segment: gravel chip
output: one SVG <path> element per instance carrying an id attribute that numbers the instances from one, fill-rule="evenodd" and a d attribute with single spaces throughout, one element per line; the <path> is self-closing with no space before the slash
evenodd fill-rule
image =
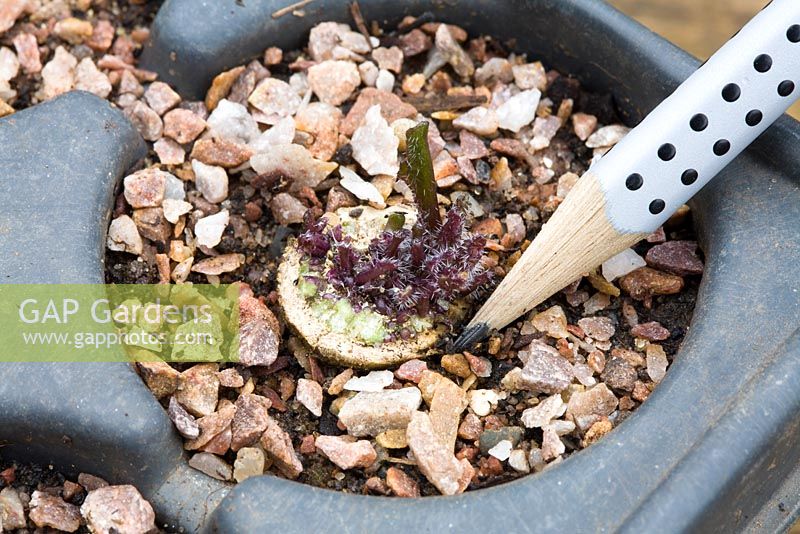
<path id="1" fill-rule="evenodd" d="M 536 111 L 541 97 L 541 92 L 537 89 L 534 89 L 525 91 L 513 96 L 496 109 L 496 113 L 499 127 L 516 133 L 533 121 L 536 115 Z"/>
<path id="2" fill-rule="evenodd" d="M 163 115 L 180 103 L 181 98 L 168 84 L 161 82 L 153 82 L 144 93 L 144 97 L 150 107 L 159 115 Z"/>
<path id="3" fill-rule="evenodd" d="M 59 497 L 40 491 L 33 491 L 29 506 L 29 518 L 36 526 L 41 528 L 48 527 L 67 532 L 74 532 L 80 527 L 81 521 L 81 516 L 78 507 L 65 501 Z"/>
<path id="4" fill-rule="evenodd" d="M 219 138 L 229 141 L 242 144 L 248 144 L 255 140 L 261 133 L 257 123 L 250 114 L 245 106 L 230 101 L 226 99 L 222 99 L 211 113 L 206 121 L 212 135 Z"/>
<path id="5" fill-rule="evenodd" d="M 626 275 L 647 264 L 645 260 L 634 251 L 630 247 L 602 263 L 602 275 L 607 281 L 612 282 L 616 279 Z"/>
<path id="6" fill-rule="evenodd" d="M 361 82 L 361 76 L 355 64 L 347 61 L 328 60 L 308 68 L 308 82 L 311 89 L 322 102 L 335 106 L 340 105 L 349 98 Z"/>
<path id="7" fill-rule="evenodd" d="M 670 273 L 683 276 L 688 275 L 699 275 L 703 273 L 703 263 L 697 255 L 697 243 L 693 241 L 670 241 L 665 243 L 656 245 L 647 252 L 645 259 L 648 265 L 654 268 Z"/>
<path id="8" fill-rule="evenodd" d="M 182 407 L 175 397 L 171 397 L 169 403 L 168 414 L 173 423 L 180 434 L 187 439 L 193 440 L 199 437 L 200 433 L 200 429 L 195 418 Z"/>
<path id="9" fill-rule="evenodd" d="M 332 436 L 322 435 L 316 438 L 315 443 L 317 449 L 341 469 L 346 470 L 356 468 L 366 468 L 372 465 L 377 458 L 377 454 L 374 448 L 370 442 L 366 440 L 357 440 L 349 436 Z"/>
<path id="10" fill-rule="evenodd" d="M 221 241 L 222 235 L 229 222 L 229 214 L 227 210 L 223 210 L 218 213 L 202 218 L 198 220 L 195 226 L 195 232 L 197 240 L 197 244 L 205 247 L 212 248 L 216 246 Z"/>
<path id="11" fill-rule="evenodd" d="M 261 437 L 260 443 L 281 473 L 287 478 L 296 479 L 304 469 L 297 454 L 292 445 L 291 438 L 278 424 L 274 419 L 268 418 L 266 429 Z"/>
<path id="12" fill-rule="evenodd" d="M 551 422 L 551 420 L 561 417 L 566 411 L 567 406 L 563 401 L 559 393 L 548 397 L 536 406 L 524 410 L 520 419 L 527 428 L 542 428 Z"/>
<path id="13" fill-rule="evenodd" d="M 81 60 L 78 64 L 75 70 L 75 89 L 80 90 L 87 91 L 101 98 L 105 98 L 112 92 L 112 86 L 107 76 L 97 68 L 92 59 L 87 57 Z"/>
<path id="14" fill-rule="evenodd" d="M 354 159 L 372 176 L 383 174 L 392 176 L 396 176 L 399 170 L 398 151 L 399 142 L 392 129 L 382 116 L 380 105 L 373 105 L 366 114 L 364 123 L 354 132 L 351 142 Z"/>
<path id="15" fill-rule="evenodd" d="M 407 426 L 412 414 L 419 406 L 422 400 L 420 390 L 414 387 L 409 387 L 396 390 L 386 390 L 378 392 L 361 392 L 344 403 L 339 413 L 339 419 L 345 426 L 349 434 L 357 437 L 366 436 L 374 436 L 386 430 L 403 428 Z"/>
<path id="16" fill-rule="evenodd" d="M 277 175 L 284 176 L 291 180 L 289 192 L 296 192 L 305 187 L 315 188 L 321 182 L 334 170 L 339 166 L 335 162 L 325 162 L 315 159 L 307 149 L 301 146 L 292 144 L 276 146 L 266 153 L 259 153 L 251 158 L 250 163 L 256 172 L 263 175 Z"/>
<path id="17" fill-rule="evenodd" d="M 80 508 L 80 512 L 85 520 L 90 531 L 99 534 L 131 534 L 151 531 L 155 529 L 155 513 L 149 502 L 145 500 L 136 488 L 130 485 L 104 487 L 89 492 Z"/>
<path id="18" fill-rule="evenodd" d="M 364 180 L 353 171 L 346 167 L 339 167 L 339 172 L 341 177 L 340 184 L 343 188 L 355 195 L 358 199 L 370 202 L 375 204 L 379 207 L 385 207 L 384 197 L 373 184 Z"/>
<path id="19" fill-rule="evenodd" d="M 322 416 L 323 394 L 322 387 L 316 381 L 300 378 L 297 383 L 296 395 L 296 399 L 311 412 L 314 416 L 318 417 Z"/>
<path id="20" fill-rule="evenodd" d="M 126 252 L 137 255 L 141 254 L 143 250 L 143 241 L 133 220 L 127 215 L 121 215 L 113 220 L 109 227 L 106 245 L 109 250 Z"/>
<path id="21" fill-rule="evenodd" d="M 230 465 L 225 462 L 222 458 L 213 454 L 205 452 L 199 452 L 192 456 L 188 461 L 189 466 L 213 478 L 224 481 L 231 481 L 233 476 L 233 471 Z"/>
<path id="22" fill-rule="evenodd" d="M 49 100 L 59 95 L 69 91 L 74 88 L 75 69 L 77 65 L 77 59 L 63 47 L 57 47 L 53 58 L 46 64 L 42 70 L 42 88 L 38 96 L 42 100 Z"/>
<path id="23" fill-rule="evenodd" d="M 349 379 L 344 385 L 345 390 L 361 392 L 379 392 L 385 390 L 393 381 L 393 372 L 386 370 L 381 371 L 372 371 L 366 375 L 361 377 L 354 377 Z"/>
<path id="24" fill-rule="evenodd" d="M 233 479 L 239 483 L 251 477 L 262 475 L 264 472 L 266 461 L 264 452 L 261 448 L 255 447 L 246 447 L 239 450 L 234 463 L 233 474 Z"/>
<path id="25" fill-rule="evenodd" d="M 655 383 L 659 383 L 664 378 L 668 366 L 668 362 L 666 354 L 660 345 L 651 344 L 647 346 L 646 353 L 646 357 L 647 371 L 648 375 Z"/>
<path id="26" fill-rule="evenodd" d="M 588 138 L 585 143 L 588 148 L 598 148 L 611 147 L 620 141 L 630 130 L 630 128 L 618 124 L 616 125 L 604 126 L 596 131 L 590 136 Z"/>
<path id="27" fill-rule="evenodd" d="M 192 111 L 185 109 L 174 109 L 165 114 L 163 120 L 164 125 L 163 134 L 173 139 L 179 143 L 184 144 L 192 142 L 205 130 L 207 125 L 205 120 Z"/>
<path id="28" fill-rule="evenodd" d="M 248 98 L 248 102 L 257 109 L 263 113 L 275 123 L 281 118 L 293 115 L 297 112 L 300 106 L 302 99 L 289 84 L 283 81 L 270 77 L 263 80 L 258 84 L 253 92 Z"/>
<path id="29" fill-rule="evenodd" d="M 228 187 L 229 181 L 227 172 L 221 167 L 208 165 L 198 160 L 192 160 L 192 166 L 195 176 L 195 184 L 197 189 L 203 196 L 207 200 L 212 203 L 220 203 L 228 197 Z M 217 109 L 223 107 L 221 103 Z"/>
<path id="30" fill-rule="evenodd" d="M 444 495 L 452 495 L 463 492 L 471 480 L 474 470 L 467 459 L 457 460 L 452 451 L 445 447 L 439 440 L 428 413 L 415 411 L 410 418 L 407 429 L 407 436 L 410 449 L 416 459 L 418 468 L 429 481 Z"/>

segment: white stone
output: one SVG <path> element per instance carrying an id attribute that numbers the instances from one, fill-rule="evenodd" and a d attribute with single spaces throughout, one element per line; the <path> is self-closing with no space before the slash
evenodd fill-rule
<path id="1" fill-rule="evenodd" d="M 618 124 L 614 125 L 604 126 L 593 133 L 586 141 L 586 146 L 590 148 L 600 148 L 611 147 L 620 141 L 631 130 L 623 125 Z"/>
<path id="2" fill-rule="evenodd" d="M 42 88 L 38 96 L 43 100 L 48 100 L 73 89 L 74 83 L 75 69 L 78 63 L 76 58 L 66 50 L 63 46 L 58 46 L 53 57 L 44 67 L 42 71 Z"/>
<path id="3" fill-rule="evenodd" d="M 381 207 L 385 207 L 385 201 L 383 197 L 376 187 L 371 183 L 364 180 L 349 168 L 340 166 L 339 171 L 341 177 L 340 184 L 341 186 L 355 195 L 359 199 L 374 203 Z"/>
<path id="4" fill-rule="evenodd" d="M 346 24 L 334 22 L 322 22 L 310 30 L 308 46 L 311 57 L 316 61 L 322 61 L 332 59 L 342 59 L 369 53 L 371 48 L 370 44 L 362 34 L 353 30 Z"/>
<path id="5" fill-rule="evenodd" d="M 392 129 L 381 115 L 380 105 L 376 104 L 369 109 L 361 126 L 354 132 L 351 142 L 354 159 L 372 176 L 383 174 L 395 177 L 399 170 L 398 150 L 399 142 Z"/>
<path id="6" fill-rule="evenodd" d="M 395 81 L 395 77 L 392 73 L 387 70 L 379 70 L 379 72 L 375 82 L 375 87 L 380 90 L 384 91 L 391 92 L 394 86 Z"/>
<path id="7" fill-rule="evenodd" d="M 143 245 L 142 239 L 134 222 L 128 215 L 122 215 L 112 221 L 109 228 L 107 238 L 107 246 L 109 250 L 127 252 L 138 255 L 142 253 Z"/>
<path id="8" fill-rule="evenodd" d="M 602 275 L 607 281 L 611 282 L 620 277 L 624 276 L 637 269 L 646 265 L 645 260 L 634 251 L 629 248 L 607 260 L 602 265 Z"/>
<path id="9" fill-rule="evenodd" d="M 20 68 L 20 63 L 15 53 L 10 49 L 6 47 L 0 47 L 0 81 L 9 81 L 17 76 Z"/>
<path id="10" fill-rule="evenodd" d="M 198 220 L 195 226 L 195 232 L 198 245 L 212 248 L 218 244 L 221 240 L 222 235 L 229 222 L 229 213 L 226 209 L 219 212 L 219 213 L 202 218 Z"/>
<path id="11" fill-rule="evenodd" d="M 87 57 L 80 61 L 75 70 L 75 89 L 80 90 L 87 91 L 101 98 L 105 98 L 111 93 L 112 87 L 111 83 L 106 75 L 98 69 L 92 59 Z"/>
<path id="12" fill-rule="evenodd" d="M 646 352 L 647 375 L 656 383 L 661 382 L 665 376 L 668 365 L 668 360 L 666 354 L 661 346 L 657 345 L 649 345 Z"/>
<path id="13" fill-rule="evenodd" d="M 173 199 L 169 198 L 165 198 L 162 204 L 164 216 L 171 224 L 176 224 L 181 216 L 188 213 L 192 210 L 192 205 L 186 201 Z"/>
<path id="14" fill-rule="evenodd" d="M 264 473 L 265 465 L 266 461 L 264 452 L 261 448 L 255 447 L 245 447 L 238 450 L 234 464 L 233 473 L 233 477 L 236 482 L 241 482 L 251 477 L 260 475 Z"/>
<path id="15" fill-rule="evenodd" d="M 314 415 L 319 418 L 322 414 L 323 394 L 321 385 L 315 381 L 302 378 L 297 381 L 296 399 Z"/>
<path id="16" fill-rule="evenodd" d="M 344 389 L 352 391 L 367 392 L 373 392 L 382 391 L 393 382 L 393 375 L 392 371 L 386 370 L 381 371 L 372 371 L 368 374 L 362 377 L 351 377 L 344 385 Z"/>
<path id="17" fill-rule="evenodd" d="M 291 117 L 284 117 L 267 130 L 262 133 L 247 146 L 257 154 L 267 152 L 274 146 L 291 144 L 294 138 L 296 131 L 295 120 Z"/>
<path id="18" fill-rule="evenodd" d="M 516 133 L 533 121 L 536 115 L 536 111 L 541 97 L 541 92 L 537 89 L 530 89 L 522 92 L 510 98 L 496 110 L 499 127 Z"/>
<path id="19" fill-rule="evenodd" d="M 421 391 L 415 387 L 407 387 L 402 389 L 373 392 L 360 392 L 355 396 L 344 403 L 339 413 L 339 419 L 346 427 L 349 434 L 355 436 L 374 436 L 386 430 L 406 428 L 413 414 L 422 402 Z"/>
<path id="20" fill-rule="evenodd" d="M 281 118 L 292 115 L 296 112 L 302 102 L 301 98 L 294 89 L 287 83 L 275 78 L 270 77 L 262 80 L 248 98 L 248 102 L 260 111 L 268 116 L 273 117 L 276 122 Z"/>
<path id="21" fill-rule="evenodd" d="M 380 70 L 372 61 L 367 61 L 360 64 L 358 68 L 362 81 L 363 85 L 370 87 L 374 87 L 378 79 L 379 74 Z"/>
<path id="22" fill-rule="evenodd" d="M 546 72 L 543 65 L 539 62 L 517 65 L 512 67 L 515 84 L 521 89 L 534 89 L 544 90 L 547 82 Z"/>
<path id="23" fill-rule="evenodd" d="M 305 147 L 293 144 L 273 146 L 271 150 L 254 155 L 250 160 L 251 167 L 259 174 L 266 174 L 279 173 L 291 179 L 289 191 L 293 193 L 297 192 L 304 187 L 314 188 L 321 182 L 334 170 L 339 166 L 334 162 L 325 162 L 315 159 Z"/>
<path id="24" fill-rule="evenodd" d="M 528 408 L 523 411 L 521 418 L 522 423 L 528 428 L 542 428 L 551 422 L 551 420 L 562 416 L 566 411 L 567 406 L 559 393 L 548 397 L 532 408 Z"/>
<path id="25" fill-rule="evenodd" d="M 246 107 L 240 104 L 224 99 L 219 102 L 217 106 L 207 119 L 207 123 L 213 136 L 217 138 L 242 144 L 246 144 L 250 143 L 260 136 L 260 131 L 257 123 L 248 111 Z"/>
<path id="26" fill-rule="evenodd" d="M 493 447 L 488 450 L 488 454 L 496 458 L 501 461 L 504 461 L 508 459 L 510 455 L 513 448 L 513 443 L 509 440 L 501 440 Z"/>
<path id="27" fill-rule="evenodd" d="M 488 415 L 495 408 L 500 400 L 505 397 L 505 394 L 501 395 L 496 390 L 487 390 L 472 390 L 468 392 L 469 406 L 475 414 L 482 417 Z"/>
<path id="28" fill-rule="evenodd" d="M 550 116 L 545 118 L 537 117 L 534 122 L 533 131 L 533 137 L 529 143 L 534 150 L 540 150 L 549 146 L 553 137 L 554 137 L 562 124 L 560 119 L 556 116 Z"/>
<path id="29" fill-rule="evenodd" d="M 165 186 L 164 199 L 185 200 L 186 196 L 184 182 L 172 174 L 165 172 Z"/>
<path id="30" fill-rule="evenodd" d="M 228 195 L 228 175 L 224 168 L 204 164 L 198 160 L 192 160 L 192 168 L 195 174 L 195 184 L 198 191 L 203 195 L 205 199 L 212 203 L 219 203 L 226 199 Z"/>
<path id="31" fill-rule="evenodd" d="M 521 449 L 514 449 L 510 454 L 508 460 L 508 464 L 516 471 L 520 473 L 530 473 L 530 466 L 528 460 L 527 455 L 525 451 Z"/>
<path id="32" fill-rule="evenodd" d="M 467 130 L 479 135 L 486 136 L 490 136 L 496 133 L 499 127 L 499 120 L 494 110 L 484 107 L 475 107 L 457 118 L 453 122 L 453 126 Z"/>

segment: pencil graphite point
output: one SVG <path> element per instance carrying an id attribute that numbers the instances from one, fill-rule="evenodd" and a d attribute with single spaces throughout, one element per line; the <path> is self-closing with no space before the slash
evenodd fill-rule
<path id="1" fill-rule="evenodd" d="M 470 349 L 476 344 L 485 338 L 489 332 L 489 326 L 485 323 L 479 323 L 468 326 L 455 341 L 454 348 L 454 352 L 462 352 Z"/>

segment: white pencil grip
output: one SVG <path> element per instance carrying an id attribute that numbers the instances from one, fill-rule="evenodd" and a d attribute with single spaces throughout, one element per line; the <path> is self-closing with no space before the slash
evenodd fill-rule
<path id="1" fill-rule="evenodd" d="M 695 194 L 788 109 L 800 95 L 800 0 L 774 0 L 756 16 L 608 153 L 590 169 L 598 176 L 606 198 L 607 217 L 619 233 L 645 233 L 654 231 L 677 209 Z"/>

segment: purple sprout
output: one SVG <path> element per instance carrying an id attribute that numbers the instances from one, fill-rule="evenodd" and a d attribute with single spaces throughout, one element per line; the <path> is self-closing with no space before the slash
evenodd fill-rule
<path id="1" fill-rule="evenodd" d="M 459 206 L 452 207 L 441 221 L 436 201 L 435 184 L 427 141 L 427 123 L 422 123 L 407 132 L 409 147 L 401 174 L 411 184 L 420 217 L 411 230 L 402 228 L 402 219 L 391 218 L 385 230 L 372 241 L 365 252 L 354 249 L 339 225 L 326 231 L 326 220 L 322 218 L 315 220 L 308 211 L 304 219 L 305 231 L 298 239 L 299 249 L 309 262 L 312 271 L 320 272 L 330 251 L 332 266 L 326 274 L 327 281 L 336 293 L 347 298 L 356 309 L 368 305 L 381 314 L 389 317 L 394 324 L 400 325 L 413 315 L 426 316 L 446 313 L 452 302 L 472 296 L 492 283 L 492 274 L 481 263 L 486 238 L 467 232 L 465 216 Z M 400 332 L 401 339 L 409 333 Z"/>

